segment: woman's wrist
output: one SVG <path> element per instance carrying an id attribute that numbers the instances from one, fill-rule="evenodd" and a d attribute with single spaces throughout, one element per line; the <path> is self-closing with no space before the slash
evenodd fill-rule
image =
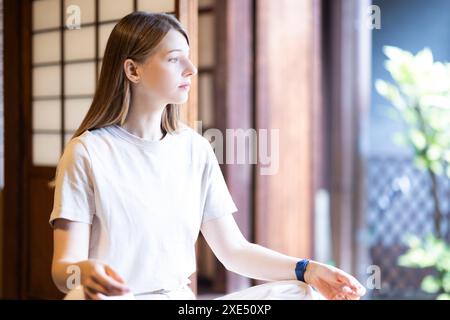
<path id="1" fill-rule="evenodd" d="M 297 280 L 301 281 L 306 283 L 307 282 L 305 278 L 306 270 L 309 268 L 307 268 L 310 262 L 310 260 L 308 259 L 303 259 L 301 260 L 300 260 L 296 263 L 295 272 Z"/>
<path id="2" fill-rule="evenodd" d="M 311 283 L 311 275 L 314 263 L 314 261 L 310 260 L 305 270 L 304 277 L 306 285 Z"/>

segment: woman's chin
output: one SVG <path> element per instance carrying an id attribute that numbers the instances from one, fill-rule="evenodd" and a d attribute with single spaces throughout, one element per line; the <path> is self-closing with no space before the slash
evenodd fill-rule
<path id="1" fill-rule="evenodd" d="M 181 97 L 177 99 L 173 99 L 172 102 L 172 104 L 183 104 L 187 102 L 188 100 L 188 95 L 184 96 L 186 97 Z"/>

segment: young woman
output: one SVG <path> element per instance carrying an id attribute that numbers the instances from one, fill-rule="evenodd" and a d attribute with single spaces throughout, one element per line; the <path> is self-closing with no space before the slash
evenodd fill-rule
<path id="1" fill-rule="evenodd" d="M 237 209 L 227 188 L 214 153 L 208 141 L 179 121 L 178 105 L 187 101 L 191 79 L 198 71 L 189 59 L 189 41 L 186 33 L 177 20 L 169 15 L 135 12 L 123 18 L 114 28 L 107 43 L 97 90 L 88 113 L 64 151 L 57 168 L 54 204 L 49 223 L 54 227 L 54 249 L 52 276 L 57 287 L 71 298 L 102 299 L 125 296 L 147 299 L 196 299 L 189 287 L 189 276 L 196 271 L 195 244 L 200 230 L 214 253 L 227 269 L 248 277 L 272 281 L 234 294 L 229 298 L 312 298 L 311 286 L 327 299 L 357 299 L 366 291 L 355 278 L 336 268 L 313 261 L 284 255 L 247 241 L 241 233 L 232 215 Z M 73 275 L 79 275 L 80 286 L 73 288 Z M 284 288 L 279 293 L 273 288 Z"/>

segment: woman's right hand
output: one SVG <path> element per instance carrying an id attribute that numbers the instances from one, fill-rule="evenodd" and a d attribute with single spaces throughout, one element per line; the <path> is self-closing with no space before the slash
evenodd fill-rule
<path id="1" fill-rule="evenodd" d="M 116 296 L 123 295 L 131 291 L 126 285 L 124 280 L 108 265 L 100 261 L 89 259 L 78 264 L 81 270 L 81 281 L 86 300 L 102 300 L 109 296 Z"/>
<path id="2" fill-rule="evenodd" d="M 349 274 L 335 267 L 317 262 L 311 260 L 307 266 L 304 276 L 305 282 L 313 287 L 327 299 L 338 300 L 359 300 L 366 292 L 366 290 L 362 284 L 358 282 L 358 280 Z"/>

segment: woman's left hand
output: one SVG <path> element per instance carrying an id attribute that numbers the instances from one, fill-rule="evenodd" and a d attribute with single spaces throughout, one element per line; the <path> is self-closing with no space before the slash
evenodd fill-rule
<path id="1" fill-rule="evenodd" d="M 357 300 L 366 293 L 366 289 L 352 276 L 341 270 L 332 266 L 327 265 L 311 260 L 307 266 L 304 276 L 305 282 L 314 288 L 327 299 L 334 300 Z"/>

